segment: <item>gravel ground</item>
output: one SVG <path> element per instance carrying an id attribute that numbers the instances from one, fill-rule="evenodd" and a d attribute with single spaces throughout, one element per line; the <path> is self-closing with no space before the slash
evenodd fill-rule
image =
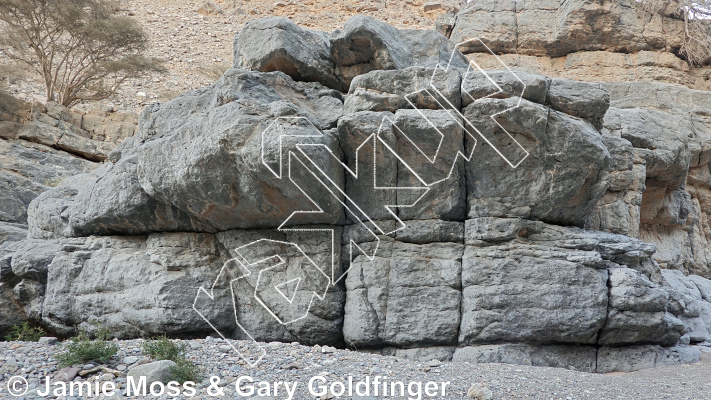
<path id="1" fill-rule="evenodd" d="M 209 338 L 204 340 L 186 340 L 189 358 L 205 369 L 206 376 L 220 377 L 219 387 L 225 395 L 214 397 L 207 394 L 211 384 L 208 378 L 196 386 L 197 395 L 192 399 L 237 399 L 254 397 L 238 395 L 235 390 L 235 381 L 242 376 L 250 376 L 255 382 L 266 381 L 273 385 L 275 381 L 297 382 L 295 399 L 327 399 L 340 397 L 315 396 L 308 391 L 308 381 L 315 376 L 323 376 L 329 385 L 333 382 L 347 382 L 350 375 L 355 382 L 377 376 L 388 382 L 403 381 L 406 386 L 411 382 L 423 382 L 422 399 L 440 398 L 442 382 L 450 382 L 446 387 L 446 399 L 467 399 L 467 391 L 474 384 L 483 384 L 491 390 L 494 399 L 675 399 L 711 399 L 711 356 L 696 364 L 645 370 L 632 373 L 592 374 L 561 369 L 498 364 L 484 364 L 420 362 L 325 347 L 277 343 L 265 344 L 267 355 L 255 368 L 250 367 L 223 341 Z M 7 391 L 7 380 L 16 375 L 26 377 L 33 388 L 23 399 L 43 398 L 32 392 L 43 388 L 45 376 L 53 377 L 58 368 L 53 356 L 62 350 L 63 344 L 51 345 L 27 342 L 1 342 L 0 347 L 0 399 L 14 398 Z M 118 376 L 106 375 L 106 370 L 84 376 L 90 382 L 109 379 L 125 389 L 126 373 L 131 367 L 145 362 L 141 353 L 142 340 L 118 341 L 120 351 L 106 366 Z M 438 384 L 437 397 L 427 397 L 423 387 L 428 381 Z M 288 398 L 283 386 L 279 386 L 279 393 L 264 398 L 284 399 Z M 345 394 L 341 399 L 384 399 L 384 396 L 352 397 Z M 188 397 L 148 396 L 142 398 L 167 399 Z M 95 367 L 88 365 L 81 368 L 85 370 Z M 243 390 L 248 390 L 248 385 L 242 385 Z"/>
<path id="2" fill-rule="evenodd" d="M 305 27 L 329 32 L 341 28 L 346 20 L 356 14 L 370 15 L 400 28 L 432 29 L 435 19 L 446 10 L 439 7 L 425 12 L 424 4 L 433 2 L 425 0 L 382 0 L 364 1 L 342 0 L 212 0 L 223 12 L 207 16 L 201 15 L 197 11 L 204 2 L 184 0 L 123 0 L 120 14 L 139 19 L 150 39 L 151 45 L 148 55 L 166 60 L 167 75 L 128 80 L 114 97 L 100 102 L 89 102 L 77 105 L 77 109 L 82 110 L 114 108 L 119 111 L 139 112 L 145 105 L 171 99 L 188 90 L 199 88 L 214 82 L 233 62 L 232 45 L 235 35 L 239 32 L 246 21 L 271 16 L 284 16 Z M 44 90 L 40 80 L 6 58 L 0 49 L 0 74 L 6 74 L 5 84 L 10 93 L 24 100 L 45 102 Z"/>

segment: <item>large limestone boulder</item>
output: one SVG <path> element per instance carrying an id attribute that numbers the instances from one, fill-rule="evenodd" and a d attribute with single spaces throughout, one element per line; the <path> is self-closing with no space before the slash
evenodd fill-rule
<path id="1" fill-rule="evenodd" d="M 704 278 L 693 275 L 686 277 L 681 271 L 675 270 L 662 270 L 662 275 L 664 279 L 664 286 L 669 295 L 670 302 L 669 309 L 678 315 L 680 320 L 684 323 L 686 330 L 685 335 L 688 335 L 688 339 L 690 343 L 703 343 L 711 340 L 711 334 L 709 322 L 711 322 L 711 308 L 709 302 L 704 299 L 704 290 L 707 290 L 711 281 Z"/>
<path id="2" fill-rule="evenodd" d="M 607 270 L 601 270 L 571 260 L 580 252 L 573 251 L 568 255 L 565 250 L 553 248 L 549 250 L 544 248 L 527 249 L 523 246 L 511 247 L 516 255 L 509 255 L 504 246 L 498 246 L 494 249 L 468 247 L 463 258 L 462 283 L 463 287 L 462 322 L 459 342 L 464 345 L 483 344 L 495 342 L 562 343 L 594 344 L 607 316 Z"/>
<path id="3" fill-rule="evenodd" d="M 282 136 L 285 130 L 295 129 L 288 134 L 303 136 L 300 141 L 326 144 L 337 157 L 339 152 L 334 136 L 319 130 L 334 126 L 341 113 L 342 102 L 329 91 L 318 91 L 311 86 L 298 84 L 282 73 L 261 74 L 234 69 L 229 71 L 213 86 L 187 94 L 170 102 L 152 106 L 144 112 L 137 140 L 128 141 L 116 151 L 116 162 L 108 164 L 96 173 L 96 177 L 74 186 L 76 193 L 67 212 L 69 228 L 56 233 L 61 235 L 120 234 L 138 234 L 159 231 L 220 231 L 234 228 L 277 227 L 295 210 L 308 210 L 317 208 L 299 188 L 300 184 L 278 174 L 287 172 L 288 158 L 280 159 L 282 140 L 285 145 L 294 144 Z M 336 223 L 343 219 L 336 199 L 310 194 L 324 211 L 321 217 L 310 218 L 311 222 Z M 45 206 L 57 202 L 56 197 L 68 197 L 64 187 L 47 194 L 36 207 L 39 213 L 53 215 Z M 295 164 L 292 179 L 306 181 L 311 178 Z M 327 171 L 338 162 L 338 158 L 325 158 Z M 269 169 L 263 162 L 262 149 L 268 152 Z M 183 107 L 190 107 L 191 113 L 183 113 Z M 32 235 L 44 235 L 32 229 Z"/>
<path id="4" fill-rule="evenodd" d="M 679 319 L 666 310 L 669 303 L 669 295 L 667 291 L 652 282 L 639 272 L 628 268 L 610 270 L 610 305 L 609 316 L 599 339 L 599 343 L 605 345 L 656 344 L 668 346 L 676 344 L 683 333 L 684 325 Z"/>
<path id="5" fill-rule="evenodd" d="M 564 343 L 568 342 L 586 344 L 609 343 L 616 334 L 614 319 L 620 317 L 634 318 L 638 323 L 629 325 L 634 334 L 649 336 L 631 338 L 628 343 L 649 342 L 667 345 L 676 343 L 681 335 L 682 325 L 675 316 L 665 313 L 669 294 L 659 285 L 654 284 L 648 279 L 659 279 L 659 268 L 651 258 L 654 248 L 642 242 L 624 236 L 592 232 L 517 219 L 479 218 L 467 220 L 466 235 L 467 248 L 463 261 L 463 310 L 460 342 L 467 344 L 484 344 L 500 341 L 522 341 L 534 344 Z M 624 271 L 638 278 L 627 285 L 627 290 L 618 278 Z M 559 319 L 562 312 L 570 313 L 566 318 Z M 632 293 L 644 293 L 650 293 L 647 297 Z M 639 308 L 624 302 L 639 304 Z M 623 339 L 616 338 L 616 343 L 622 343 Z"/>
<path id="6" fill-rule="evenodd" d="M 329 36 L 326 32 L 314 31 L 299 27 L 290 20 L 280 17 L 267 18 L 248 21 L 235 40 L 234 67 L 237 68 L 264 72 L 279 71 L 286 73 L 297 81 L 308 81 L 319 82 L 324 85 L 333 88 L 340 88 L 340 83 L 334 74 L 334 67 L 330 55 L 330 45 Z"/>
<path id="7" fill-rule="evenodd" d="M 8 329 L 24 320 L 38 322 L 62 335 L 73 335 L 80 329 L 91 331 L 98 325 L 108 329 L 118 338 L 184 334 L 191 335 L 215 333 L 213 328 L 228 338 L 249 339 L 248 334 L 260 341 L 293 341 L 336 345 L 340 343 L 345 295 L 342 286 L 329 286 L 333 252 L 330 240 L 298 231 L 279 235 L 270 230 L 232 230 L 215 235 L 202 233 L 156 233 L 146 236 L 112 236 L 55 240 L 31 240 L 4 245 L 11 255 L 0 258 L 0 282 L 7 319 L 0 329 Z M 298 243 L 300 251 L 289 252 L 269 241 L 250 244 L 265 238 Z M 293 313 L 302 309 L 291 305 L 310 303 L 315 292 L 324 290 L 303 319 Z M 265 256 L 279 255 L 286 261 L 277 272 L 272 263 L 262 263 Z M 335 261 L 340 259 L 340 229 L 335 228 Z M 253 262 L 248 271 L 236 266 L 236 256 Z M 314 260 L 318 266 L 309 273 L 303 274 L 306 260 Z M 304 284 L 289 285 L 299 278 Z M 273 315 L 283 318 L 280 323 Z M 246 249 L 236 250 L 250 243 Z"/>
<path id="8" fill-rule="evenodd" d="M 342 344 L 343 308 L 346 294 L 343 285 L 330 285 L 332 275 L 340 275 L 341 227 L 312 225 L 295 227 L 293 231 L 277 232 L 273 230 L 232 230 L 219 233 L 215 236 L 228 250 L 232 258 L 248 260 L 247 271 L 240 269 L 245 278 L 231 282 L 236 306 L 236 320 L 245 330 L 235 330 L 233 338 L 248 339 L 247 333 L 258 341 L 298 341 L 303 343 L 337 345 Z M 263 261 L 276 255 L 284 262 L 277 265 Z M 308 230 L 324 229 L 318 233 Z"/>
<path id="9" fill-rule="evenodd" d="M 452 68 L 446 71 L 417 66 L 398 70 L 378 70 L 359 75 L 353 79 L 349 92 L 344 101 L 344 113 L 347 114 L 362 111 L 388 111 L 393 113 L 400 109 L 416 108 L 423 109 L 441 109 L 443 104 L 449 104 L 454 108 L 460 109 L 462 84 L 461 71 Z M 433 94 L 433 87 L 439 91 L 438 95 Z"/>
<path id="10" fill-rule="evenodd" d="M 509 98 L 505 99 L 485 99 L 471 104 L 464 109 L 464 117 L 479 131 L 483 134 L 473 154 L 473 161 L 467 165 L 469 218 L 485 216 L 513 216 L 569 225 L 582 225 L 606 190 L 609 183 L 609 153 L 602 140 L 600 133 L 589 123 L 529 101 Z M 496 113 L 496 120 L 491 118 Z"/>
<path id="11" fill-rule="evenodd" d="M 344 25 L 344 30 L 334 32 L 331 38 L 331 57 L 335 65 L 335 71 L 341 82 L 343 91 L 348 91 L 352 80 L 357 76 L 375 70 L 395 70 L 415 66 L 434 67 L 439 64 L 443 66 L 451 65 L 461 68 L 467 68 L 467 61 L 459 52 L 453 53 L 455 49 L 454 44 L 441 34 L 433 30 L 416 30 L 398 29 L 382 21 L 363 15 L 357 15 L 348 20 Z"/>
<path id="12" fill-rule="evenodd" d="M 384 22 L 365 15 L 356 15 L 344 24 L 344 29 L 328 34 L 299 27 L 287 19 L 279 17 L 272 17 L 249 21 L 235 39 L 233 47 L 235 68 L 264 72 L 282 71 L 297 81 L 318 82 L 328 87 L 348 93 L 352 80 L 357 76 L 376 70 L 398 70 L 413 66 L 434 67 L 439 64 L 446 66 L 451 63 L 458 68 L 467 68 L 467 61 L 460 52 L 453 53 L 455 46 L 443 35 L 433 30 L 418 30 L 398 29 Z"/>

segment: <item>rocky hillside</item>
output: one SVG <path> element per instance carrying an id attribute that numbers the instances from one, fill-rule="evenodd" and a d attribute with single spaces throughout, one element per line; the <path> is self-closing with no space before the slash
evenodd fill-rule
<path id="1" fill-rule="evenodd" d="M 97 322 L 122 339 L 161 334 L 191 336 L 215 332 L 230 338 L 346 346 L 416 359 L 517 363 L 601 372 L 622 371 L 695 361 L 711 344 L 711 278 L 709 247 L 711 132 L 711 92 L 666 83 L 614 81 L 584 82 L 505 68 L 501 63 L 480 70 L 472 63 L 499 62 L 485 47 L 544 60 L 596 52 L 673 54 L 674 45 L 664 46 L 628 26 L 638 11 L 609 2 L 577 0 L 546 8 L 525 8 L 528 3 L 476 2 L 439 23 L 439 31 L 404 29 L 362 14 L 349 19 L 341 29 L 329 33 L 308 29 L 280 16 L 249 21 L 231 44 L 235 62 L 217 82 L 144 109 L 134 136 L 92 130 L 86 118 L 47 106 L 45 112 L 32 112 L 32 122 L 8 121 L 15 133 L 1 143 L 37 146 L 99 161 L 42 193 L 16 214 L 27 219 L 27 238 L 13 230 L 0 249 L 0 308 L 5 314 L 0 330 L 25 319 L 64 336 L 95 328 Z M 492 21 L 509 21 L 518 34 L 496 43 L 503 22 L 486 26 L 487 14 Z M 600 20 L 610 21 L 610 33 L 600 37 L 579 34 L 598 31 Z M 122 141 L 111 151 L 101 143 Z M 637 47 L 619 47 L 624 37 Z M 264 349 L 255 341 L 253 357 Z M 666 25 L 677 21 L 660 15 Z"/>
<path id="2" fill-rule="evenodd" d="M 148 55 L 162 59 L 166 62 L 167 74 L 138 79 L 129 79 L 115 97 L 99 102 L 87 102 L 76 106 L 82 110 L 105 110 L 112 107 L 118 110 L 138 113 L 146 105 L 171 99 L 186 91 L 203 87 L 215 81 L 232 62 L 232 44 L 235 36 L 247 21 L 272 16 L 288 17 L 301 26 L 326 31 L 339 30 L 347 19 L 357 14 L 369 15 L 401 28 L 416 29 L 430 29 L 438 16 L 449 10 L 455 10 L 458 2 L 453 0 L 438 1 L 420 0 L 395 1 L 377 0 L 366 1 L 300 0 L 277 1 L 255 0 L 213 0 L 208 2 L 192 0 L 121 1 L 121 13 L 140 21 L 149 37 L 151 45 Z M 7 87 L 14 96 L 29 102 L 46 102 L 42 81 L 5 57 L 0 44 L 0 70 L 7 73 Z"/>

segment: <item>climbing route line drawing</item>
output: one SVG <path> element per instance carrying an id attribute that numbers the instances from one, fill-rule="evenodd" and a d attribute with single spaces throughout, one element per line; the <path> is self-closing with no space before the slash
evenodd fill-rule
<path id="1" fill-rule="evenodd" d="M 313 208 L 308 210 L 294 210 L 275 231 L 283 233 L 293 232 L 330 235 L 330 265 L 320 264 L 310 257 L 299 243 L 262 238 L 234 249 L 236 256 L 224 264 L 211 288 L 200 287 L 192 307 L 224 340 L 234 337 L 236 332 L 220 332 L 208 311 L 215 299 L 215 287 L 227 280 L 230 288 L 238 337 L 249 338 L 238 348 L 231 344 L 234 350 L 251 366 L 256 366 L 267 352 L 239 322 L 235 286 L 246 279 L 253 288 L 253 299 L 283 326 L 307 318 L 314 302 L 323 301 L 330 287 L 339 284 L 348 273 L 348 269 L 342 271 L 337 253 L 334 229 L 294 227 L 296 216 L 324 213 L 324 207 L 309 194 L 317 190 L 327 194 L 342 206 L 346 214 L 369 238 L 370 245 L 365 248 L 351 239 L 346 245 L 350 262 L 360 255 L 371 261 L 375 258 L 381 243 L 380 236 L 393 234 L 407 227 L 398 216 L 397 208 L 415 207 L 433 186 L 451 178 L 458 162 L 472 162 L 476 145 L 482 139 L 512 168 L 516 168 L 530 155 L 499 122 L 497 117 L 519 106 L 526 88 L 525 83 L 489 49 L 481 39 L 475 38 L 456 45 L 447 63 L 436 65 L 427 87 L 406 95 L 405 99 L 426 123 L 439 143 L 434 151 L 429 151 L 414 137 L 388 117 L 384 117 L 377 132 L 373 132 L 356 148 L 349 165 L 325 143 L 313 143 L 325 135 L 305 117 L 278 117 L 262 132 L 261 165 L 277 178 L 295 186 L 312 204 Z M 454 58 L 461 55 L 458 49 L 476 41 L 493 55 L 503 67 L 503 71 L 520 84 L 520 90 L 506 95 L 519 98 L 512 107 L 494 113 L 488 117 L 498 129 L 479 130 L 445 95 L 436 78 L 451 71 Z M 395 227 L 373 217 L 372 212 L 351 195 L 327 169 L 335 165 L 348 179 L 374 191 L 396 191 L 408 194 L 409 204 L 379 204 Z M 443 131 L 417 104 L 416 99 L 423 96 L 432 99 L 462 128 L 467 144 L 464 150 L 452 145 L 451 133 Z M 413 186 L 392 187 L 379 185 L 378 157 L 390 158 L 407 169 L 416 182 Z M 495 90 L 476 99 L 466 92 L 472 102 L 505 94 L 504 88 L 473 60 L 469 60 L 466 71 L 461 70 L 463 80 L 483 77 Z M 416 155 L 413 160 L 400 153 L 382 134 L 387 128 L 405 140 Z M 436 167 L 447 174 L 428 179 L 422 172 L 425 167 Z M 288 276 L 284 271 L 289 259 L 297 260 L 299 271 L 290 270 Z M 507 135 L 506 148 L 501 148 L 495 135 Z"/>

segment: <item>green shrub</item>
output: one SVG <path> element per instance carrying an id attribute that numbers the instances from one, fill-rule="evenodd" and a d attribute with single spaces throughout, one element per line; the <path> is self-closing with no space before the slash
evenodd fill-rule
<path id="1" fill-rule="evenodd" d="M 12 327 L 11 331 L 8 335 L 4 336 L 7 341 L 29 341 L 36 342 L 43 336 L 45 332 L 40 328 L 30 326 L 28 322 L 23 322 L 21 325 Z"/>
<path id="2" fill-rule="evenodd" d="M 168 339 L 164 336 L 159 338 L 146 341 L 143 345 L 143 353 L 154 361 L 167 360 L 173 361 L 177 365 L 170 367 L 171 379 L 178 382 L 183 383 L 187 381 L 198 382 L 202 380 L 203 372 L 201 368 L 186 358 L 186 346 L 182 344 L 177 344 Z"/>
<path id="3" fill-rule="evenodd" d="M 108 333 L 105 329 L 98 332 L 92 341 L 89 336 L 84 330 L 68 344 L 64 353 L 59 354 L 57 357 L 60 366 L 64 367 L 86 362 L 93 361 L 105 363 L 111 359 L 118 351 L 118 346 L 114 343 L 108 341 Z"/>
<path id="4" fill-rule="evenodd" d="M 177 362 L 185 357 L 186 346 L 182 344 L 177 344 L 168 339 L 168 338 L 164 336 L 156 339 L 146 341 L 143 345 L 143 353 L 155 361 L 166 360 Z"/>
<path id="5" fill-rule="evenodd" d="M 182 383 L 189 381 L 199 383 L 203 378 L 203 372 L 201 368 L 192 362 L 184 358 L 177 361 L 175 366 L 170 367 L 169 371 L 172 375 L 172 380 Z"/>

